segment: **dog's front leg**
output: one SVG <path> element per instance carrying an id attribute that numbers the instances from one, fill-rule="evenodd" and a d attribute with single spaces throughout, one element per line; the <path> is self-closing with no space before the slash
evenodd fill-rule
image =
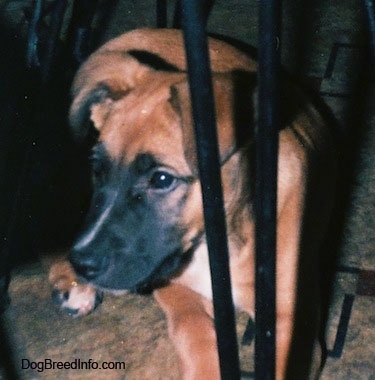
<path id="1" fill-rule="evenodd" d="M 303 230 L 302 220 L 304 209 L 304 192 L 297 189 L 305 188 L 300 183 L 294 191 L 289 193 L 288 198 L 278 216 L 277 251 L 277 308 L 276 376 L 276 380 L 295 379 L 316 379 L 318 375 L 316 371 L 320 364 L 320 351 L 317 339 L 319 326 L 319 297 L 317 283 L 319 277 L 317 266 L 317 255 L 314 249 L 314 235 L 308 241 L 306 236 L 302 236 Z"/>
<path id="2" fill-rule="evenodd" d="M 181 285 L 173 283 L 165 287 L 155 291 L 154 295 L 167 317 L 168 323 L 169 334 L 175 346 L 179 357 L 182 376 L 183 380 L 220 379 L 220 375 L 216 336 L 212 315 L 212 306 L 210 302 L 195 292 L 188 288 Z"/>

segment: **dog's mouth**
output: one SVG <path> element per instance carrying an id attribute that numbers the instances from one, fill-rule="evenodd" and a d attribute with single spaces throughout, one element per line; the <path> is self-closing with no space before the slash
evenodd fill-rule
<path id="1" fill-rule="evenodd" d="M 204 232 L 201 231 L 183 247 L 179 244 L 175 244 L 168 253 L 158 256 L 156 253 L 161 251 L 155 248 L 152 252 L 142 254 L 126 251 L 117 252 L 112 251 L 109 255 L 100 255 L 100 251 L 88 252 L 73 249 L 69 259 L 76 273 L 83 282 L 89 283 L 102 291 L 114 294 L 121 294 L 125 292 L 130 292 L 140 294 L 149 294 L 155 289 L 167 285 L 171 279 L 179 276 L 190 262 L 196 249 L 201 243 Z"/>
<path id="2" fill-rule="evenodd" d="M 179 275 L 190 261 L 193 255 L 195 248 L 195 246 L 182 253 L 179 249 L 168 255 L 145 277 L 137 280 L 133 277 L 132 284 L 128 282 L 122 284 L 121 281 L 116 283 L 112 283 L 113 278 L 117 278 L 115 271 L 119 269 L 118 266 L 113 258 L 109 260 L 108 268 L 97 277 L 95 278 L 89 278 L 82 274 L 82 268 L 73 261 L 73 265 L 79 278 L 82 282 L 91 284 L 101 291 L 117 295 L 119 295 L 130 292 L 145 295 L 149 294 L 157 288 L 167 285 L 172 278 Z M 136 265 L 131 265 L 136 269 Z M 125 279 L 129 280 L 126 275 Z"/>
<path id="3" fill-rule="evenodd" d="M 177 253 L 173 253 L 165 258 L 161 264 L 144 280 L 139 283 L 132 289 L 129 290 L 135 293 L 144 295 L 152 293 L 152 291 L 163 286 L 167 285 L 172 278 L 177 276 L 181 273 L 191 260 L 194 252 L 194 248 L 191 248 L 183 254 Z"/>

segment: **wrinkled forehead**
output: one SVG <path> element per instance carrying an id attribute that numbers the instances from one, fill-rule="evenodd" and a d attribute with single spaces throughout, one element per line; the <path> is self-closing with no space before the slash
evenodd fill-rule
<path id="1" fill-rule="evenodd" d="M 99 138 L 111 158 L 129 165 L 138 157 L 144 155 L 152 156 L 159 163 L 172 168 L 183 175 L 190 175 L 191 171 L 185 159 L 183 135 L 180 117 L 174 109 L 170 101 L 170 85 L 148 85 L 133 90 L 121 99 L 114 103 L 102 129 Z"/>

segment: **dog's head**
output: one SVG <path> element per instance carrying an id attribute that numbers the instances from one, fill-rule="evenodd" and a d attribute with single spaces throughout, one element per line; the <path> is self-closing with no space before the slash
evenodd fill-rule
<path id="1" fill-rule="evenodd" d="M 177 70 L 158 70 L 142 63 L 131 55 L 113 53 L 105 56 L 94 56 L 81 70 L 75 82 L 74 99 L 70 115 L 71 123 L 76 135 L 84 135 L 89 118 L 100 135 L 93 149 L 91 158 L 94 190 L 85 228 L 72 250 L 71 261 L 78 274 L 100 287 L 116 290 L 125 289 L 140 290 L 157 285 L 178 274 L 189 261 L 195 249 L 204 240 L 204 227 L 200 185 L 197 164 L 189 91 L 186 72 Z M 232 193 L 238 185 L 238 152 L 247 144 L 252 128 L 254 73 L 214 73 L 213 77 L 221 163 L 229 176 L 223 190 L 230 186 Z"/>

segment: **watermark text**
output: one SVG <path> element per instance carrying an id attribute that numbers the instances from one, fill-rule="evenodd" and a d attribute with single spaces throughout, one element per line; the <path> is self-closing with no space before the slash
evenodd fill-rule
<path id="1" fill-rule="evenodd" d="M 40 361 L 32 361 L 28 359 L 21 359 L 21 366 L 22 370 L 30 369 L 35 370 L 39 372 L 43 372 L 47 370 L 112 370 L 125 370 L 126 366 L 125 362 L 119 361 L 105 361 L 99 362 L 92 360 L 94 359 L 83 360 L 76 358 L 70 361 L 55 361 L 47 358 Z"/>

